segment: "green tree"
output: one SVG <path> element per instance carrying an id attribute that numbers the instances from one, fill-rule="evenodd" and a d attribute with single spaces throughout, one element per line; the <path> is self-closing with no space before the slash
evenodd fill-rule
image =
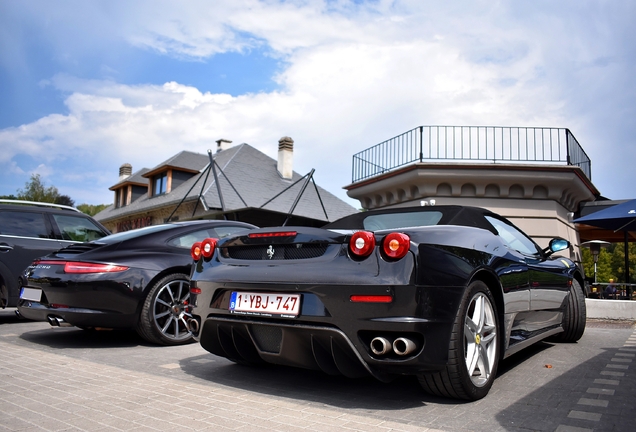
<path id="1" fill-rule="evenodd" d="M 610 245 L 607 249 L 601 249 L 597 266 L 597 282 L 602 283 L 607 283 L 611 277 L 616 281 L 623 282 L 625 279 L 624 243 L 615 243 Z M 582 264 L 587 278 L 593 279 L 594 273 L 593 257 L 588 248 L 582 248 Z M 636 243 L 629 243 L 629 255 L 630 283 L 636 282 Z"/>
<path id="2" fill-rule="evenodd" d="M 79 210 L 86 214 L 90 216 L 93 216 L 100 212 L 104 209 L 110 205 L 106 204 L 94 205 L 85 204 L 81 204 L 77 206 L 78 210 Z"/>
<path id="3" fill-rule="evenodd" d="M 75 202 L 67 195 L 60 195 L 55 199 L 55 204 L 57 204 L 69 206 L 73 207 L 75 206 Z"/>
<path id="4" fill-rule="evenodd" d="M 40 175 L 41 174 L 32 174 L 29 181 L 26 182 L 24 189 L 20 189 L 17 191 L 18 195 L 18 199 L 30 201 L 41 202 L 56 203 L 56 201 L 60 195 L 58 189 L 54 186 L 46 187 Z"/>

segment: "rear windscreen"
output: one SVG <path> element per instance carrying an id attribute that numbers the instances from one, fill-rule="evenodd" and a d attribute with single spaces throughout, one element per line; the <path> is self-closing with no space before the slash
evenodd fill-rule
<path id="1" fill-rule="evenodd" d="M 437 225 L 443 215 L 440 211 L 422 211 L 420 212 L 394 213 L 386 214 L 369 215 L 363 220 L 364 229 L 374 231 L 378 230 L 391 229 L 410 227 Z"/>

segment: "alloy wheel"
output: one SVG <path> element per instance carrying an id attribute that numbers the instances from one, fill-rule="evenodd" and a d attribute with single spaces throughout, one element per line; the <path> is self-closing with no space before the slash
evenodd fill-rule
<path id="1" fill-rule="evenodd" d="M 465 316 L 464 325 L 464 347 L 465 361 L 468 374 L 473 384 L 477 387 L 481 387 L 485 385 L 489 382 L 496 360 L 497 350 L 497 331 L 496 320 L 493 307 L 488 297 L 483 292 L 478 292 L 472 298 Z"/>
<path id="2" fill-rule="evenodd" d="M 169 282 L 162 286 L 157 293 L 154 299 L 153 306 L 153 318 L 156 328 L 160 331 L 162 336 L 175 342 L 185 340 L 191 338 L 191 334 L 187 327 L 187 320 L 191 318 L 189 300 L 190 296 L 189 289 L 189 281 L 178 279 Z"/>

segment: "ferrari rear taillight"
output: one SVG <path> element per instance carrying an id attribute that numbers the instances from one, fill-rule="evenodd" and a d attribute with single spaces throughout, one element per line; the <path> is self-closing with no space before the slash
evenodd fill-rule
<path id="1" fill-rule="evenodd" d="M 111 264 L 90 263 L 86 262 L 69 262 L 64 262 L 64 272 L 74 274 L 102 273 L 122 272 L 128 270 L 128 266 L 123 266 Z"/>
<path id="2" fill-rule="evenodd" d="M 214 252 L 216 246 L 217 240 L 212 238 L 205 238 L 201 243 L 201 254 L 203 257 L 208 259 L 211 258 Z"/>
<path id="3" fill-rule="evenodd" d="M 359 231 L 353 234 L 349 242 L 349 247 L 350 251 L 353 256 L 361 258 L 368 257 L 373 251 L 375 247 L 375 237 L 373 233 L 366 231 Z"/>
<path id="4" fill-rule="evenodd" d="M 217 240 L 212 238 L 207 238 L 202 241 L 194 243 L 191 248 L 191 255 L 194 261 L 198 261 L 202 257 L 207 259 L 211 258 L 214 253 L 215 247 L 216 249 Z"/>
<path id="5" fill-rule="evenodd" d="M 386 236 L 383 240 L 382 245 L 382 249 L 384 253 L 388 258 L 395 259 L 400 259 L 404 257 L 409 250 L 410 246 L 410 239 L 407 234 L 399 233 L 391 233 Z"/>
<path id="6" fill-rule="evenodd" d="M 191 250 L 191 255 L 194 261 L 198 261 L 201 257 L 201 242 L 196 242 L 192 245 Z"/>

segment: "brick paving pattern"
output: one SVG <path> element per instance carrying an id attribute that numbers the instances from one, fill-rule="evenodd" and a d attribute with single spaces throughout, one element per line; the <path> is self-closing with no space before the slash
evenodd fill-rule
<path id="1" fill-rule="evenodd" d="M 12 320 L 0 311 L 0 431 L 230 431 L 485 431 L 553 431 L 566 432 L 631 430 L 635 419 L 636 393 L 636 376 L 632 362 L 636 353 L 636 334 L 632 323 L 590 323 L 582 340 L 576 344 L 539 344 L 502 362 L 499 375 L 490 394 L 481 401 L 467 403 L 434 398 L 422 393 L 413 378 L 401 378 L 388 385 L 371 379 L 351 380 L 290 368 L 245 368 L 209 354 L 196 344 L 179 347 L 158 347 L 147 345 L 133 334 L 124 332 L 91 333 L 72 328 L 52 329 L 47 324 Z"/>

